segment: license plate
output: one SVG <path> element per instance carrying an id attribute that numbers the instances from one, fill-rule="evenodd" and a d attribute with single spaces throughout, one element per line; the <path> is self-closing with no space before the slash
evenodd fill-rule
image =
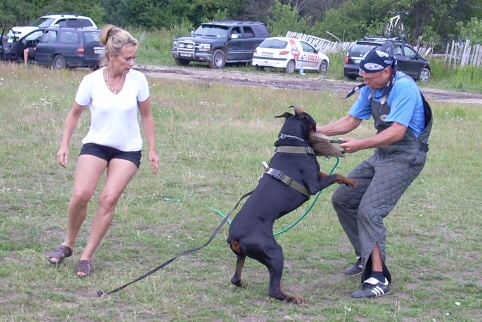
<path id="1" fill-rule="evenodd" d="M 180 56 L 183 57 L 192 57 L 192 55 L 188 53 L 180 53 Z"/>
<path id="2" fill-rule="evenodd" d="M 359 64 L 361 61 L 361 59 L 353 59 L 353 60 L 355 64 Z"/>
<path id="3" fill-rule="evenodd" d="M 101 54 L 103 50 L 102 48 L 94 48 L 95 54 Z"/>
<path id="4" fill-rule="evenodd" d="M 262 53 L 263 56 L 268 57 L 273 57 L 274 55 L 274 53 L 270 52 L 266 52 Z"/>

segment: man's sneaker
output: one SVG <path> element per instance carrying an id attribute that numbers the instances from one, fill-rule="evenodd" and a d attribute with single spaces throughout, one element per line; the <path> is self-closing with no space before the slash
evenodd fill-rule
<path id="1" fill-rule="evenodd" d="M 355 292 L 350 296 L 353 298 L 369 298 L 382 296 L 390 293 L 390 285 L 386 277 L 384 283 L 380 282 L 377 278 L 370 277 L 369 279 L 365 280 L 361 289 Z"/>
<path id="2" fill-rule="evenodd" d="M 344 274 L 347 276 L 352 276 L 360 274 L 362 272 L 364 267 L 362 262 L 361 257 L 358 257 L 356 263 L 345 270 Z"/>

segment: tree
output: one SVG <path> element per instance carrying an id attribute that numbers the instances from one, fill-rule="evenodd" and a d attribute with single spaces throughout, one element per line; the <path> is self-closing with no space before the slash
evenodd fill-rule
<path id="1" fill-rule="evenodd" d="M 307 23 L 306 19 L 302 18 L 299 13 L 297 9 L 292 7 L 288 4 L 284 5 L 278 0 L 276 0 L 273 6 L 271 7 L 267 25 L 272 35 L 285 35 L 288 30 L 303 32 L 307 32 Z"/>
<path id="2" fill-rule="evenodd" d="M 349 41 L 368 35 L 381 35 L 381 25 L 390 17 L 390 11 L 406 11 L 410 13 L 403 17 L 407 31 L 407 42 L 415 43 L 421 35 L 424 39 L 439 40 L 448 40 L 458 33 L 457 21 L 467 22 L 474 15 L 482 19 L 482 5 L 479 0 L 347 0 L 336 10 L 328 10 L 323 21 L 317 22 L 313 28 L 319 34 L 329 31 Z"/>
<path id="3" fill-rule="evenodd" d="M 482 44 L 482 19 L 479 19 L 473 16 L 469 22 L 465 24 L 462 22 L 457 23 L 457 27 L 459 28 L 460 32 L 460 36 L 461 40 L 469 39 L 473 44 Z"/>

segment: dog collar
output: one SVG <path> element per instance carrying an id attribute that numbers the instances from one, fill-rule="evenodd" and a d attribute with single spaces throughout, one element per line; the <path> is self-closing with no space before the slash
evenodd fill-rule
<path id="1" fill-rule="evenodd" d="M 311 147 L 307 146 L 306 147 L 300 146 L 278 146 L 280 147 L 276 147 L 274 153 L 298 153 L 315 154 L 314 150 Z"/>
<path id="2" fill-rule="evenodd" d="M 305 140 L 299 137 L 291 135 L 289 135 L 281 133 L 278 138 L 281 139 L 289 138 L 293 138 L 299 140 L 303 142 L 305 142 Z"/>

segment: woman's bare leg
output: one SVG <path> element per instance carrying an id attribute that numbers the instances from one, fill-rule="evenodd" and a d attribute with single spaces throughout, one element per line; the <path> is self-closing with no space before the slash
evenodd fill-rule
<path id="1" fill-rule="evenodd" d="M 118 200 L 130 181 L 137 172 L 137 166 L 131 161 L 120 159 L 112 159 L 109 163 L 106 180 L 99 199 L 99 207 L 94 217 L 91 228 L 86 247 L 81 257 L 81 260 L 91 260 L 95 251 L 110 227 Z"/>
<path id="2" fill-rule="evenodd" d="M 78 159 L 75 174 L 74 185 L 72 195 L 68 207 L 66 236 L 62 245 L 67 246 L 73 250 L 75 245 L 75 241 L 79 231 L 86 217 L 88 202 L 92 197 L 99 182 L 101 176 L 107 166 L 107 162 L 100 158 L 90 155 L 81 155 Z M 55 258 L 50 258 L 51 262 L 56 262 L 59 260 Z"/>

